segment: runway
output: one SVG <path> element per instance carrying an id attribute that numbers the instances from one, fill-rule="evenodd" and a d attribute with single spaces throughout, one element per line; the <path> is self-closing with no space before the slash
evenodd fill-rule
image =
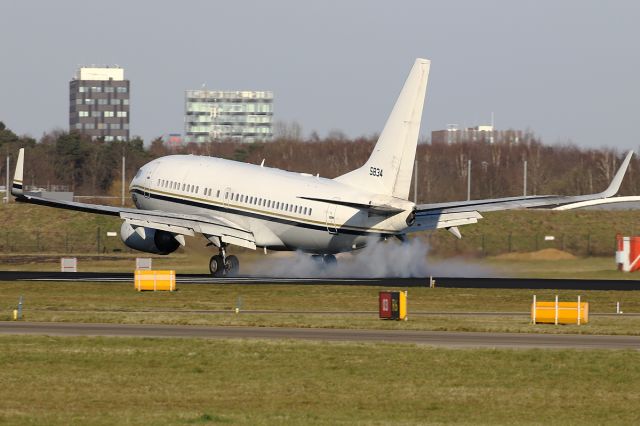
<path id="1" fill-rule="evenodd" d="M 633 336 L 563 335 L 559 334 L 495 333 L 419 331 L 391 330 L 362 330 L 307 328 L 232 327 L 212 327 L 165 325 L 96 324 L 78 323 L 41 323 L 19 322 L 0 322 L 0 334 L 7 335 L 88 336 L 167 338 L 245 339 L 292 340 L 346 342 L 408 343 L 442 347 L 461 348 L 529 348 L 552 349 L 627 349 L 640 350 L 640 336 Z"/>
<path id="2" fill-rule="evenodd" d="M 592 280 L 570 279 L 514 278 L 492 277 L 432 277 L 436 287 L 453 288 L 533 289 L 576 290 L 618 290 L 623 291 L 640 290 L 640 280 Z M 416 278 L 336 278 L 329 277 L 311 278 L 291 278 L 246 276 L 227 278 L 216 278 L 206 274 L 178 274 L 176 278 L 178 284 L 246 284 L 259 285 L 263 284 L 300 285 L 351 285 L 372 286 L 394 288 L 429 287 L 431 282 L 430 277 Z M 101 283 L 110 282 L 133 282 L 133 273 L 78 272 L 78 273 L 18 271 L 0 271 L 0 281 L 44 281 L 67 282 L 97 282 Z"/>

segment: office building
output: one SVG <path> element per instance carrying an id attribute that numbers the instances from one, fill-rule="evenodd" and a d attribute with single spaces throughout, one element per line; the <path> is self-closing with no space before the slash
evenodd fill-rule
<path id="1" fill-rule="evenodd" d="M 507 129 L 509 130 L 497 130 L 491 125 L 482 125 L 464 129 L 459 129 L 456 124 L 447 125 L 447 129 L 432 131 L 431 136 L 431 142 L 436 144 L 441 143 L 445 143 L 449 144 L 466 142 L 493 143 L 512 143 L 527 142 L 532 138 L 532 134 L 519 130 Z"/>
<path id="2" fill-rule="evenodd" d="M 244 142 L 266 141 L 271 140 L 273 133 L 272 127 L 273 121 L 273 92 L 267 91 L 221 91 L 199 90 L 187 90 L 185 94 L 185 142 L 206 142 L 211 141 L 234 140 Z"/>
<path id="3" fill-rule="evenodd" d="M 93 67 L 83 67 L 78 70 L 76 75 L 69 83 L 70 92 L 69 131 L 77 131 L 91 136 L 92 140 L 102 138 L 106 141 L 124 141 L 129 140 L 130 110 L 130 82 L 124 79 L 124 68 L 116 67 L 97 68 Z"/>

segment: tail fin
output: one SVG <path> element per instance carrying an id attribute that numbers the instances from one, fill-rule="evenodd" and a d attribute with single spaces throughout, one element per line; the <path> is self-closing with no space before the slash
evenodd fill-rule
<path id="1" fill-rule="evenodd" d="M 13 196 L 18 196 L 23 194 L 23 180 L 24 158 L 24 148 L 20 148 L 17 162 L 12 185 L 11 192 Z"/>
<path id="2" fill-rule="evenodd" d="M 360 168 L 334 179 L 348 185 L 377 193 L 404 199 L 408 199 L 410 188 L 416 149 L 430 66 L 430 61 L 425 59 L 417 59 L 414 64 L 392 111 L 368 161 Z"/>

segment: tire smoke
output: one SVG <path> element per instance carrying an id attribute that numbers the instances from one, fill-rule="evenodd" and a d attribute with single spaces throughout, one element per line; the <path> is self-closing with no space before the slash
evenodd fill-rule
<path id="1" fill-rule="evenodd" d="M 420 238 L 413 238 L 403 243 L 396 240 L 381 241 L 373 237 L 364 248 L 351 254 L 340 254 L 336 265 L 325 265 L 321 262 L 313 259 L 311 255 L 300 252 L 284 257 L 273 257 L 260 261 L 253 265 L 253 275 L 284 278 L 416 278 L 432 276 L 447 276 L 451 277 L 470 276 L 486 276 L 490 275 L 489 271 L 485 268 L 454 260 L 438 262 L 433 264 L 428 261 L 427 257 L 429 250 L 428 244 Z"/>

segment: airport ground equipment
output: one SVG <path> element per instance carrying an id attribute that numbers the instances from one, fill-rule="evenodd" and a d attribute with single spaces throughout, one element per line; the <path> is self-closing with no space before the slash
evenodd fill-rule
<path id="1" fill-rule="evenodd" d="M 77 272 L 77 258 L 61 258 L 61 272 Z"/>
<path id="2" fill-rule="evenodd" d="M 407 320 L 407 291 L 385 291 L 379 293 L 379 316 L 381 319 L 402 320 Z"/>
<path id="3" fill-rule="evenodd" d="M 577 302 L 559 302 L 557 294 L 554 301 L 537 301 L 536 295 L 534 295 L 531 307 L 531 320 L 533 324 L 575 324 L 579 325 L 588 323 L 589 317 L 589 302 L 582 302 L 579 295 Z"/>
<path id="4" fill-rule="evenodd" d="M 635 236 L 627 237 L 617 234 L 616 237 L 616 262 L 618 270 L 626 272 L 634 272 L 640 270 L 640 236 Z"/>
<path id="5" fill-rule="evenodd" d="M 152 270 L 152 258 L 141 258 L 137 257 L 136 260 L 136 270 Z"/>
<path id="6" fill-rule="evenodd" d="M 176 291 L 176 277 L 175 270 L 136 270 L 134 275 L 135 287 L 137 291 Z"/>
<path id="7" fill-rule="evenodd" d="M 19 300 L 17 308 L 12 311 L 12 317 L 13 321 L 22 320 L 23 314 L 23 297 L 22 294 L 19 298 Z"/>

